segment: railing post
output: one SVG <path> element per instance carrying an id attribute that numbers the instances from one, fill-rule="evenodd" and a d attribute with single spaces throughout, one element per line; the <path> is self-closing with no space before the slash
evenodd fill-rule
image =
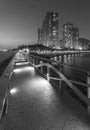
<path id="1" fill-rule="evenodd" d="M 38 58 L 35 58 L 35 65 L 39 64 L 38 63 Z"/>
<path id="2" fill-rule="evenodd" d="M 61 84 L 61 80 L 59 80 L 59 91 L 61 92 L 62 87 Z"/>
<path id="3" fill-rule="evenodd" d="M 64 55 L 61 55 L 61 63 L 64 63 Z"/>
<path id="4" fill-rule="evenodd" d="M 41 72 L 43 72 L 43 66 L 41 66 Z M 42 62 L 44 61 L 40 61 L 40 64 L 44 63 Z"/>
<path id="5" fill-rule="evenodd" d="M 87 75 L 87 85 L 88 83 L 87 92 L 87 96 L 89 100 L 87 107 L 88 107 L 88 113 L 90 116 L 90 72 L 88 72 Z"/>
<path id="6" fill-rule="evenodd" d="M 62 80 L 59 80 L 59 85 L 60 93 L 63 93 L 63 89 Z M 59 67 L 59 71 L 62 72 L 62 69 L 63 68 Z"/>
<path id="7" fill-rule="evenodd" d="M 37 57 L 35 60 L 35 64 L 37 65 Z"/>
<path id="8" fill-rule="evenodd" d="M 61 62 L 61 54 L 59 57 L 59 61 Z"/>
<path id="9" fill-rule="evenodd" d="M 49 71 L 49 67 L 47 65 L 47 79 L 49 83 L 50 80 L 49 75 L 50 75 Z"/>
<path id="10" fill-rule="evenodd" d="M 36 58 L 34 58 L 34 65 L 36 65 Z"/>
<path id="11" fill-rule="evenodd" d="M 66 60 L 68 63 L 68 53 L 66 56 Z"/>
<path id="12" fill-rule="evenodd" d="M 33 56 L 32 62 L 33 60 L 33 65 L 35 65 L 35 58 Z"/>

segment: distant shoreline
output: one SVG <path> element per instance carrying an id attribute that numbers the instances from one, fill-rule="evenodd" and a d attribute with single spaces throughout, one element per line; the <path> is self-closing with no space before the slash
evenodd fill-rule
<path id="1" fill-rule="evenodd" d="M 8 52 L 1 52 L 0 50 L 0 77 L 1 77 L 8 65 L 13 57 L 15 53 L 16 52 L 11 51 L 11 52 L 6 51 Z"/>
<path id="2" fill-rule="evenodd" d="M 12 58 L 12 56 L 2 62 L 0 64 L 0 78 L 8 65 Z"/>

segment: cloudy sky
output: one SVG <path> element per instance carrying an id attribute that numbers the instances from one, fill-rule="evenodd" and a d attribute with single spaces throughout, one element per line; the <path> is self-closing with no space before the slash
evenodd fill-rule
<path id="1" fill-rule="evenodd" d="M 3 48 L 11 48 L 16 46 L 25 42 L 37 42 L 37 37 L 38 39 L 37 33 L 37 29 L 40 27 L 45 16 L 47 11 L 57 11 L 59 14 L 59 19 L 60 17 L 59 24 L 59 39 L 63 38 L 62 37 L 62 24 L 69 22 L 73 23 L 76 27 L 80 28 L 80 36 L 86 38 L 90 39 L 90 0 L 0 0 L 0 49 Z"/>

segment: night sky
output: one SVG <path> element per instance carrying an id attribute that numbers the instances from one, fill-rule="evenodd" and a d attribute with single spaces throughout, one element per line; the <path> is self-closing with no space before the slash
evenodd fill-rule
<path id="1" fill-rule="evenodd" d="M 60 17 L 59 24 L 59 39 L 63 38 L 62 37 L 62 24 L 67 23 L 65 22 L 70 22 L 74 24 L 74 26 L 80 28 L 80 36 L 86 38 L 90 39 L 90 0 L 0 0 L 0 48 L 9 48 L 16 47 L 16 46 L 25 42 L 37 42 L 38 37 L 37 33 L 37 29 L 42 26 L 41 25 L 45 16 L 47 11 L 57 11 L 59 14 L 59 19 Z"/>

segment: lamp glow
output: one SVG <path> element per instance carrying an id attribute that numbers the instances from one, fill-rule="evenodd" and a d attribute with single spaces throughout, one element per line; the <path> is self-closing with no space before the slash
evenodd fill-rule
<path id="1" fill-rule="evenodd" d="M 18 88 L 13 88 L 10 90 L 10 94 L 14 95 L 15 94 L 16 94 L 18 90 L 16 89 Z"/>
<path id="2" fill-rule="evenodd" d="M 28 65 L 28 62 L 23 62 L 21 63 L 17 63 L 14 65 Z"/>

